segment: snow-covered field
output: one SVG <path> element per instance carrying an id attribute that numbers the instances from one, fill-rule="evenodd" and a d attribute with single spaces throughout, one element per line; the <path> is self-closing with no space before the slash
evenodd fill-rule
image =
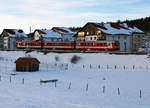
<path id="1" fill-rule="evenodd" d="M 0 54 L 0 107 L 9 108 L 150 108 L 150 88 L 149 84 L 150 80 L 150 58 L 147 58 L 147 55 L 120 55 L 98 54 L 61 54 L 51 53 L 44 55 L 43 53 L 35 52 L 27 53 L 31 56 L 39 59 L 41 63 L 39 72 L 27 73 L 17 73 L 13 70 L 15 70 L 15 65 L 14 61 L 19 57 L 25 56 L 24 52 L 10 52 L 1 51 Z M 40 84 L 40 80 L 52 80 L 57 78 L 56 88 L 54 83 Z M 80 59 L 77 64 L 71 64 L 70 59 L 75 55 L 80 56 Z M 59 59 L 57 62 L 55 59 L 56 55 Z M 16 75 L 12 76 L 11 73 L 15 73 Z M 21 82 L 24 77 L 24 84 Z M 141 98 L 140 95 L 140 89 L 141 91 Z M 11 75 L 11 81 L 9 80 Z"/>

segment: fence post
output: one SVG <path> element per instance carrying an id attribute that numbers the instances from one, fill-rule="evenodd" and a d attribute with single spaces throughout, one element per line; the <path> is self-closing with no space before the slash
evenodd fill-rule
<path id="1" fill-rule="evenodd" d="M 120 89 L 118 87 L 118 95 L 120 95 Z"/>
<path id="2" fill-rule="evenodd" d="M 41 80 L 40 78 L 40 85 L 42 85 Z"/>
<path id="3" fill-rule="evenodd" d="M 142 92 L 140 88 L 140 100 L 142 97 Z"/>
<path id="4" fill-rule="evenodd" d="M 57 87 L 56 82 L 55 80 L 55 89 Z"/>
<path id="5" fill-rule="evenodd" d="M 105 92 L 105 86 L 103 86 L 103 95 Z"/>
<path id="6" fill-rule="evenodd" d="M 133 65 L 133 71 L 135 69 L 135 65 Z"/>
<path id="7" fill-rule="evenodd" d="M 71 83 L 70 81 L 68 89 L 72 88 L 71 87 Z"/>
<path id="8" fill-rule="evenodd" d="M 11 75 L 10 77 L 10 84 L 11 82 Z"/>
<path id="9" fill-rule="evenodd" d="M 24 77 L 22 80 L 22 84 L 24 84 Z"/>
<path id="10" fill-rule="evenodd" d="M 124 65 L 124 71 L 126 67 Z"/>
<path id="11" fill-rule="evenodd" d="M 86 86 L 86 91 L 88 91 L 88 82 Z"/>
<path id="12" fill-rule="evenodd" d="M 90 63 L 90 68 L 91 70 L 92 66 Z"/>
<path id="13" fill-rule="evenodd" d="M 107 69 L 109 69 L 109 66 L 107 64 Z"/>

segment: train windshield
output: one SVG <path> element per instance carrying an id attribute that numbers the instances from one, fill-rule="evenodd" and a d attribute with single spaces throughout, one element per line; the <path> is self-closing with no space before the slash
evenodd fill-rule
<path id="1" fill-rule="evenodd" d="M 117 46 L 119 46 L 121 44 L 118 42 L 113 43 Z"/>

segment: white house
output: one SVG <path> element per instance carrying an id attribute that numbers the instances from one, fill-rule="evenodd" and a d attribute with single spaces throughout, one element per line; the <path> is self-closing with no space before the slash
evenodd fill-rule
<path id="1" fill-rule="evenodd" d="M 54 30 L 41 29 L 41 30 L 38 29 L 34 31 L 33 36 L 33 40 L 36 41 L 46 41 L 44 42 L 51 41 L 61 41 L 62 39 L 61 35 L 56 32 L 52 31 Z"/>
<path id="2" fill-rule="evenodd" d="M 74 37 L 73 36 L 77 33 L 69 28 L 65 27 L 53 27 L 52 30 L 56 32 L 62 36 L 62 40 L 65 41 L 74 41 Z"/>
<path id="3" fill-rule="evenodd" d="M 19 41 L 23 41 L 28 40 L 28 36 L 26 35 L 22 29 L 5 29 L 2 31 L 1 38 L 1 39 L 3 43 L 3 48 L 6 49 L 15 49 L 16 47 L 16 42 Z"/>

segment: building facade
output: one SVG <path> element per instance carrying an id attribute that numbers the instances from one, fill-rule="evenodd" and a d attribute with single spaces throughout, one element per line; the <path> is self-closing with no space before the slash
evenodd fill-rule
<path id="1" fill-rule="evenodd" d="M 116 23 L 95 23 L 89 22 L 91 23 L 88 23 L 78 32 L 74 35 L 76 41 L 108 41 L 119 41 L 120 43 L 120 50 L 118 51 L 125 52 L 129 52 L 138 51 L 139 48 L 143 45 L 147 38 L 147 35 L 144 34 L 144 32 L 135 27 L 127 25 L 128 24 L 122 23 L 124 24 Z"/>
<path id="2" fill-rule="evenodd" d="M 53 27 L 52 30 L 56 32 L 62 36 L 62 40 L 65 41 L 74 41 L 74 37 L 73 36 L 77 33 L 69 28 L 65 27 Z"/>
<path id="3" fill-rule="evenodd" d="M 3 45 L 2 45 L 4 49 L 16 49 L 16 42 L 19 41 L 24 41 L 28 40 L 28 36 L 22 31 L 24 30 L 18 29 L 4 29 L 1 35 L 1 38 Z"/>
<path id="4" fill-rule="evenodd" d="M 32 39 L 34 41 L 39 41 L 50 42 L 61 41 L 62 39 L 61 35 L 60 35 L 52 30 L 43 29 L 41 30 L 35 30 L 33 34 Z"/>

